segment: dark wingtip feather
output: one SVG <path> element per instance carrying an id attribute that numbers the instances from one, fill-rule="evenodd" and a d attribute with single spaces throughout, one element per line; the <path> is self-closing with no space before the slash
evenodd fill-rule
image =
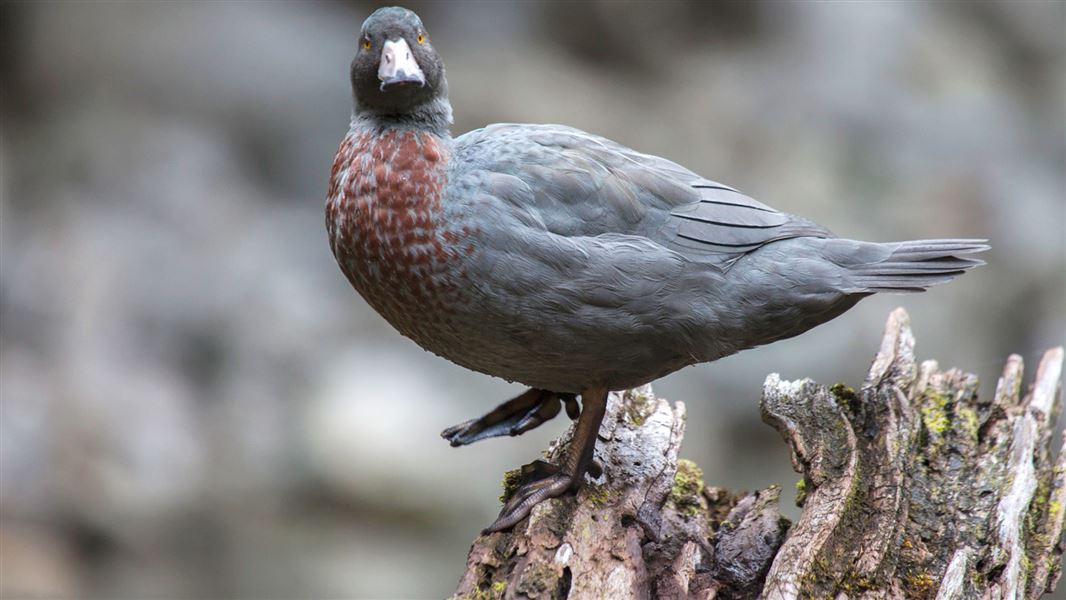
<path id="1" fill-rule="evenodd" d="M 891 253 L 883 261 L 852 266 L 853 283 L 868 292 L 920 292 L 929 287 L 950 281 L 967 271 L 985 264 L 983 260 L 965 256 L 986 251 L 991 248 L 986 239 L 944 239 L 940 240 L 918 240 L 884 245 L 891 248 Z"/>

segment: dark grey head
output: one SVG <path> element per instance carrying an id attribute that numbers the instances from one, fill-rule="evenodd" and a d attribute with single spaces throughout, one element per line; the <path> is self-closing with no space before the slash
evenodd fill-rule
<path id="1" fill-rule="evenodd" d="M 447 108 L 446 120 L 450 123 L 450 109 L 447 105 L 447 86 L 443 62 L 435 50 L 419 17 L 412 11 L 399 7 L 380 8 L 368 17 L 362 26 L 357 53 L 351 65 L 351 80 L 357 113 L 370 113 L 377 116 L 399 118 L 420 116 L 424 113 L 439 113 L 443 106 Z"/>

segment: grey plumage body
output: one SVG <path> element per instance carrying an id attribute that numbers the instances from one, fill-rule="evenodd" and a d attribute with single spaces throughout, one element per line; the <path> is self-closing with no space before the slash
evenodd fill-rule
<path id="1" fill-rule="evenodd" d="M 949 279 L 980 261 L 957 256 L 985 248 L 978 240 L 946 240 L 881 244 L 837 238 L 821 225 L 776 210 L 665 159 L 642 154 L 605 139 L 564 126 L 498 124 L 455 138 L 443 201 L 445 217 L 476 225 L 475 250 L 455 268 L 465 270 L 469 301 L 452 307 L 460 313 L 461 331 L 420 342 L 430 350 L 469 368 L 542 389 L 576 393 L 593 383 L 617 390 L 646 383 L 683 367 L 797 335 L 844 312 L 863 297 L 877 291 L 917 291 Z"/>

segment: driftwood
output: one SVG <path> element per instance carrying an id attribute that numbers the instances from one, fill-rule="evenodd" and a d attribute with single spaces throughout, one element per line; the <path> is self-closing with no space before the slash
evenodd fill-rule
<path id="1" fill-rule="evenodd" d="M 648 387 L 612 395 L 596 453 L 604 473 L 575 494 L 544 502 L 511 531 L 477 538 L 454 598 L 486 599 L 535 598 L 607 599 L 624 598 L 1035 598 L 1053 589 L 1061 570 L 1063 518 L 1066 505 L 1066 452 L 1053 464 L 1049 448 L 1061 398 L 1062 347 L 1046 351 L 1027 394 L 1022 397 L 1022 359 L 1011 355 L 991 399 L 977 396 L 977 377 L 952 369 L 943 372 L 933 360 L 917 364 L 907 313 L 898 308 L 889 318 L 882 345 L 860 390 L 805 381 L 788 382 L 771 373 L 763 386 L 763 420 L 778 429 L 791 448 L 793 466 L 801 475 L 801 519 L 793 525 L 777 511 L 778 487 L 741 495 L 705 485 L 695 464 L 678 457 L 685 424 L 685 405 L 656 398 Z M 550 446 L 546 458 L 555 460 L 569 440 L 569 431 Z"/>

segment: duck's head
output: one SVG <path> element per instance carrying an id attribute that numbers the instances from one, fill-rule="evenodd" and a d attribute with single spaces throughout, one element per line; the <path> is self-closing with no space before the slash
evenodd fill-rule
<path id="1" fill-rule="evenodd" d="M 412 11 L 399 7 L 379 8 L 367 18 L 362 27 L 358 41 L 358 48 L 350 70 L 352 87 L 357 111 L 368 111 L 379 115 L 400 116 L 417 113 L 442 100 L 446 102 L 447 86 L 443 62 L 431 43 L 429 36 L 419 17 Z"/>

